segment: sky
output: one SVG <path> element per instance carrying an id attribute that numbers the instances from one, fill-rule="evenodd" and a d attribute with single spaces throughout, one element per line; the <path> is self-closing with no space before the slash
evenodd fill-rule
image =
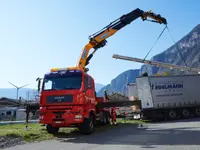
<path id="1" fill-rule="evenodd" d="M 200 1 L 196 0 L 175 0 L 177 1 L 169 0 L 125 0 L 87 0 L 83 1 L 67 0 L 17 0 L 7 0 L 5 1 L 0 1 L 0 16 L 1 20 L 0 27 L 0 66 L 1 70 L 0 77 L 0 88 L 13 88 L 8 82 L 9 81 L 18 86 L 29 84 L 27 88 L 37 88 L 36 78 L 41 77 L 52 68 L 57 67 L 71 67 L 76 65 L 80 56 L 82 49 L 88 42 L 88 36 L 100 30 L 111 22 L 123 15 L 137 8 L 147 11 L 151 10 L 155 13 L 159 14 L 167 19 L 169 27 L 175 40 L 177 41 L 190 32 L 194 27 L 200 23 L 199 15 L 200 13 Z M 110 81 L 121 73 L 129 69 L 139 69 L 142 64 L 111 58 L 113 54 L 117 54 L 134 57 L 144 58 L 165 26 L 155 23 L 144 21 L 139 18 L 119 31 L 114 35 L 106 40 L 108 41 L 106 46 L 98 50 L 90 62 L 88 66 L 90 70 L 88 73 L 95 79 L 96 83 L 100 83 L 105 85 L 110 83 Z M 157 54 L 165 50 L 174 44 L 169 34 L 166 30 L 147 58 L 148 59 Z"/>

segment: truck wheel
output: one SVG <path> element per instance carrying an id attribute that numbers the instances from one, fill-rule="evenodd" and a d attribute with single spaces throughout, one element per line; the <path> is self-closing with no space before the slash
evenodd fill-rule
<path id="1" fill-rule="evenodd" d="M 89 118 L 85 118 L 83 123 L 81 124 L 79 128 L 80 132 L 81 133 L 87 135 L 91 134 L 94 130 L 94 116 L 92 115 L 91 114 Z"/>
<path id="2" fill-rule="evenodd" d="M 53 134 L 58 132 L 59 130 L 59 128 L 57 127 L 53 127 L 53 126 L 48 124 L 46 127 L 48 133 Z"/>
<path id="3" fill-rule="evenodd" d="M 200 116 L 200 108 L 196 108 L 195 111 L 196 116 Z"/>
<path id="4" fill-rule="evenodd" d="M 184 118 L 188 118 L 190 115 L 190 111 L 187 109 L 183 109 L 182 111 L 182 115 Z"/>
<path id="5" fill-rule="evenodd" d="M 169 118 L 171 119 L 175 119 L 177 116 L 177 114 L 175 110 L 170 110 L 168 114 Z"/>

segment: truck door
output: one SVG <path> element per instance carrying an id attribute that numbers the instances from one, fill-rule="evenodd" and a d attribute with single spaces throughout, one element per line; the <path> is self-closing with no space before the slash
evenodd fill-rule
<path id="1" fill-rule="evenodd" d="M 88 76 L 85 76 L 84 79 L 84 89 L 86 90 L 86 94 L 89 99 L 90 99 L 91 103 L 94 103 L 95 105 L 95 93 L 94 84 L 92 82 L 92 78 Z"/>
<path id="2" fill-rule="evenodd" d="M 136 78 L 136 86 L 138 93 L 139 100 L 141 100 L 142 108 L 142 109 L 149 108 L 153 108 L 153 103 L 152 98 L 151 89 L 148 77 L 139 77 L 141 78 Z"/>

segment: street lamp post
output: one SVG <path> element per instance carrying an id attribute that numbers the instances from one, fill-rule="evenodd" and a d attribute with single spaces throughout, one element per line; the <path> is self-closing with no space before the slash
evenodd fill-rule
<path id="1" fill-rule="evenodd" d="M 9 83 L 14 86 L 17 90 L 17 97 L 16 97 L 18 101 L 18 95 L 19 89 L 20 89 L 28 85 L 29 84 L 24 85 L 19 87 L 10 82 Z"/>

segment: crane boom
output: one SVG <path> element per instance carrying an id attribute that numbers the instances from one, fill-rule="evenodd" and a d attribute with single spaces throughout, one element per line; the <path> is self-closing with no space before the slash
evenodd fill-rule
<path id="1" fill-rule="evenodd" d="M 147 20 L 147 17 L 151 18 L 153 22 L 156 22 L 162 24 L 167 24 L 167 22 L 165 18 L 161 17 L 161 16 L 159 13 L 158 15 L 151 12 L 152 11 L 145 12 L 142 10 L 138 8 L 129 13 L 121 16 L 121 17 L 112 22 L 101 30 L 97 32 L 90 36 L 89 37 L 90 40 L 88 44 L 86 44 L 82 51 L 77 67 L 79 69 L 83 70 L 87 71 L 87 69 L 85 70 L 85 65 L 86 67 L 89 63 L 89 61 L 93 56 L 93 55 L 96 51 L 96 50 L 105 46 L 107 41 L 105 40 L 108 38 L 124 27 L 129 24 L 133 21 L 140 17 L 143 21 Z M 94 48 L 94 51 L 88 56 L 90 49 L 91 49 Z"/>
<path id="2" fill-rule="evenodd" d="M 119 18 L 112 22 L 101 30 L 89 36 L 89 41 L 82 50 L 78 63 L 76 66 L 77 67 L 61 68 L 55 68 L 51 69 L 51 71 L 64 70 L 81 70 L 85 72 L 89 71 L 88 70 L 88 68 L 85 68 L 89 63 L 90 60 L 93 56 L 97 49 L 104 47 L 106 44 L 106 39 L 113 35 L 118 31 L 124 27 L 129 24 L 133 21 L 140 17 L 144 22 L 146 20 L 158 23 L 167 25 L 167 20 L 159 15 L 161 14 L 156 14 L 150 11 L 146 12 L 138 8 L 128 13 L 123 15 Z M 93 47 L 94 51 L 89 55 L 89 52 Z M 149 20 L 146 18 L 150 18 L 154 20 Z"/>
<path id="3" fill-rule="evenodd" d="M 196 68 L 192 68 L 184 66 L 169 64 L 170 63 L 165 63 L 156 61 L 146 60 L 138 58 L 125 56 L 120 55 L 116 54 L 115 54 L 111 57 L 118 59 L 126 60 L 136 62 L 147 64 L 152 65 L 159 67 L 163 67 L 171 69 L 178 69 L 184 71 L 189 71 L 197 73 L 200 73 L 200 69 Z"/>

